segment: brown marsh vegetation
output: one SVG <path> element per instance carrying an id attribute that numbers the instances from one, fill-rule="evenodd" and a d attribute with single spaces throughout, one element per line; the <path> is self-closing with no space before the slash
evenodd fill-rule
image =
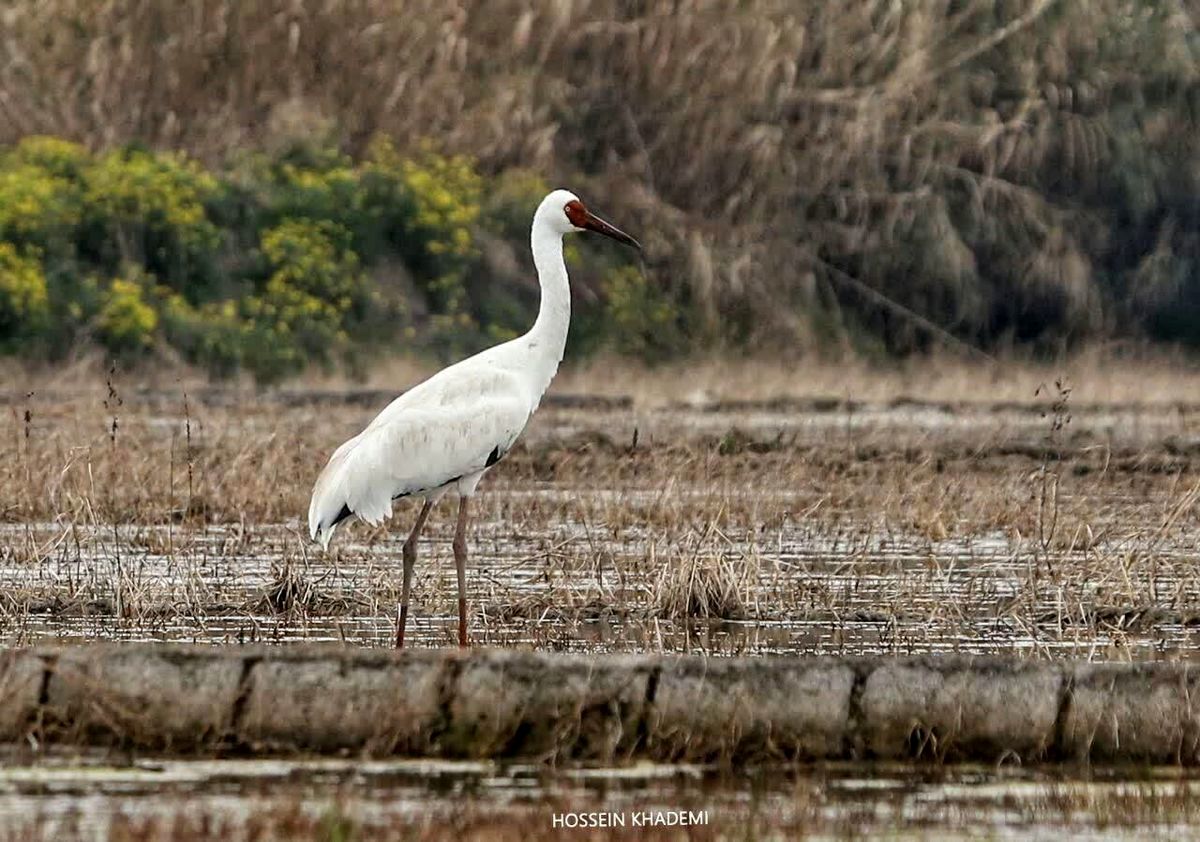
<path id="1" fill-rule="evenodd" d="M 1037 379 L 1048 371 L 1012 364 L 1009 377 L 959 364 L 930 362 L 931 396 L 910 391 L 917 373 L 820 367 L 788 377 L 783 368 L 714 364 L 691 373 L 569 371 L 520 444 L 488 478 L 480 501 L 470 582 L 473 626 L 480 643 L 575 649 L 821 653 L 958 651 L 1129 658 L 1186 657 L 1200 623 L 1200 576 L 1195 569 L 1199 406 L 1182 401 L 1190 375 L 1151 361 L 1104 364 L 1094 360 L 1063 364 L 1071 380 Z M 82 373 L 59 381 L 30 379 L 5 393 L 0 428 L 0 630 L 9 642 L 100 637 L 218 641 L 322 639 L 386 646 L 399 588 L 399 542 L 412 512 L 400 505 L 390 528 L 351 527 L 327 555 L 308 542 L 301 521 L 313 477 L 329 447 L 355 431 L 390 393 L 323 383 L 269 393 L 173 381 L 142 389 L 113 371 L 90 383 Z M 415 583 L 417 638 L 423 645 L 448 643 L 452 567 L 447 563 L 451 521 L 435 512 Z"/>

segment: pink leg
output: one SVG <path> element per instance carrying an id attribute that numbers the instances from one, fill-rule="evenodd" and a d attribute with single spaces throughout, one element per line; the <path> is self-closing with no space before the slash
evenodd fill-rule
<path id="1" fill-rule="evenodd" d="M 419 513 L 413 528 L 403 546 L 403 577 L 402 594 L 397 625 L 396 642 L 396 648 L 403 648 L 410 596 L 411 583 L 417 556 L 417 541 L 430 512 L 432 507 L 432 501 L 426 500 Z"/>
<path id="2" fill-rule="evenodd" d="M 463 495 L 460 500 L 457 524 L 453 545 L 456 567 L 458 587 L 459 631 L 459 646 L 464 648 L 468 646 L 467 627 L 465 571 L 467 558 L 466 529 L 468 519 L 469 497 Z"/>

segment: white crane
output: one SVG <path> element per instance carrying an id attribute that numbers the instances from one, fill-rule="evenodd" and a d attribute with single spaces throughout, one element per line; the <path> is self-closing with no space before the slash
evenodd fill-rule
<path id="1" fill-rule="evenodd" d="M 544 395 L 563 357 L 570 316 L 570 292 L 562 245 L 563 234 L 590 229 L 639 249 L 638 241 L 588 211 L 574 193 L 557 189 L 545 197 L 534 214 L 531 237 L 533 257 L 541 289 L 540 311 L 532 328 L 523 336 L 496 346 L 446 368 L 396 398 L 361 432 L 337 448 L 315 482 L 308 516 L 310 535 L 327 548 L 337 525 L 353 515 L 375 526 L 391 515 L 393 501 L 405 497 L 423 497 L 423 505 L 403 547 L 403 584 L 395 644 L 402 648 L 419 535 L 435 502 L 451 488 L 459 494 L 458 517 L 453 546 L 457 572 L 460 646 L 467 646 L 465 571 L 467 558 L 466 535 L 470 499 L 482 475 L 511 448 Z"/>

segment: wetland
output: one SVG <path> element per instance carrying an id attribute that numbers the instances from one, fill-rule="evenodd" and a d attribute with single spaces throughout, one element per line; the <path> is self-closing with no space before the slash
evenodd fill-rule
<path id="1" fill-rule="evenodd" d="M 757 390 L 720 390 L 721 377 L 684 387 L 653 376 L 628 395 L 593 377 L 569 377 L 534 418 L 526 435 L 479 488 L 468 577 L 471 634 L 476 645 L 551 651 L 692 653 L 710 656 L 976 654 L 1101 661 L 1192 660 L 1200 642 L 1200 577 L 1197 573 L 1200 407 L 1177 399 L 1181 391 L 1103 393 L 1029 374 L 1026 388 L 942 385 L 916 396 L 906 379 L 783 392 L 766 379 Z M 362 427 L 385 391 L 323 384 L 274 392 L 192 385 L 132 386 L 110 376 L 107 383 L 37 383 L 0 394 L 0 635 L 9 646 L 124 641 L 284 645 L 306 641 L 384 648 L 392 644 L 401 577 L 400 546 L 416 505 L 401 503 L 385 528 L 351 524 L 325 553 L 308 541 L 302 521 L 312 480 L 331 447 Z M 903 827 L 915 838 L 952 828 L 985 836 L 1056 836 L 1069 829 L 1114 838 L 1193 822 L 1190 773 L 1179 770 L 807 767 L 762 775 L 769 786 L 708 767 L 577 769 L 292 758 L 268 761 L 38 755 L 27 750 L 7 768 L 0 811 L 18 838 L 51 838 L 64 821 L 89 838 L 201 838 L 207 822 L 268 821 L 243 838 L 556 838 L 547 817 L 556 810 L 612 810 L 653 803 L 710 811 L 708 826 L 662 830 L 662 838 L 787 838 L 801 833 L 838 838 Z M 429 520 L 417 565 L 408 640 L 416 647 L 451 647 L 455 633 L 451 505 L 444 501 Z"/>

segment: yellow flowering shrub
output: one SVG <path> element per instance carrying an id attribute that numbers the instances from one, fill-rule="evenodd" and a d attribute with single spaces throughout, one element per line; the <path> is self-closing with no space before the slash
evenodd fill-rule
<path id="1" fill-rule="evenodd" d="M 633 266 L 620 266 L 609 271 L 604 280 L 606 333 L 609 342 L 618 352 L 633 355 L 643 359 L 654 359 L 666 356 L 679 348 L 683 339 L 680 329 L 676 305 L 664 292 L 651 286 L 638 268 Z"/>
<path id="2" fill-rule="evenodd" d="M 87 200 L 90 205 L 115 220 L 134 222 L 155 222 L 197 236 L 193 229 L 202 229 L 206 222 L 203 202 L 217 190 L 217 181 L 196 163 L 182 156 L 164 153 L 156 155 L 139 151 L 126 152 L 116 151 L 103 156 L 87 173 Z"/>
<path id="3" fill-rule="evenodd" d="M 46 279 L 37 254 L 21 254 L 13 244 L 0 241 L 0 343 L 17 338 L 35 335 L 46 323 L 49 315 L 49 302 Z"/>
<path id="4" fill-rule="evenodd" d="M 160 345 L 222 377 L 246 369 L 265 382 L 299 371 L 310 362 L 348 361 L 382 337 L 414 343 L 444 357 L 456 357 L 521 332 L 534 314 L 537 290 L 527 282 L 529 217 L 548 187 L 536 173 L 515 169 L 485 180 L 469 157 L 442 154 L 429 145 L 399 150 L 387 139 L 376 139 L 360 161 L 331 146 L 298 144 L 271 155 L 248 150 L 215 174 L 180 153 L 120 148 L 93 154 L 81 145 L 54 137 L 32 136 L 0 151 L 0 344 L 35 335 L 46 353 L 66 355 L 82 340 L 98 342 L 114 353 L 147 352 Z M 635 275 L 605 275 L 609 264 L 585 253 L 582 287 L 590 292 L 580 313 L 599 341 L 607 341 L 610 316 L 625 331 L 631 347 L 655 346 L 673 320 Z M 567 260 L 577 259 L 580 246 L 570 243 Z"/>
<path id="5" fill-rule="evenodd" d="M 72 180 L 79 178 L 83 170 L 91 161 L 90 153 L 82 145 L 56 137 L 41 135 L 32 135 L 24 138 L 8 153 L 6 165 L 16 166 L 27 165 L 35 166 L 57 177 Z"/>
<path id="6" fill-rule="evenodd" d="M 32 243 L 45 247 L 53 242 L 67 237 L 80 220 L 78 192 L 72 183 L 35 164 L 21 164 L 0 170 L 0 235 L 12 241 Z"/>
<path id="7" fill-rule="evenodd" d="M 262 252 L 274 269 L 267 286 L 268 296 L 272 290 L 294 290 L 329 304 L 333 313 L 340 315 L 348 312 L 362 295 L 365 282 L 359 270 L 358 256 L 350 249 L 350 233 L 343 227 L 332 222 L 301 219 L 286 221 L 262 234 Z"/>
<path id="8" fill-rule="evenodd" d="M 292 219 L 263 233 L 261 249 L 272 270 L 260 294 L 245 299 L 242 310 L 252 326 L 252 332 L 247 337 L 246 362 L 261 380 L 272 380 L 298 369 L 310 360 L 327 361 L 349 344 L 348 319 L 363 309 L 366 295 L 366 281 L 361 272 L 357 256 L 349 247 L 351 235 L 345 228 L 327 221 Z"/>
<path id="9" fill-rule="evenodd" d="M 105 294 L 97 320 L 97 331 L 104 345 L 112 351 L 122 353 L 144 351 L 153 346 L 159 320 L 157 311 L 145 300 L 144 287 L 134 272 L 134 280 L 119 278 L 113 280 Z"/>
<path id="10" fill-rule="evenodd" d="M 414 231 L 425 235 L 425 247 L 430 255 L 464 258 L 471 256 L 474 250 L 472 228 L 480 214 L 483 183 L 471 160 L 465 156 L 442 156 L 426 148 L 417 157 L 401 161 L 403 182 L 411 197 L 415 210 L 411 225 Z"/>
<path id="11" fill-rule="evenodd" d="M 387 139 L 376 139 L 362 168 L 366 215 L 389 232 L 390 237 L 424 291 L 428 294 L 433 311 L 441 313 L 456 313 L 468 304 L 463 280 L 479 253 L 473 234 L 483 208 L 484 180 L 475 169 L 473 160 L 465 156 L 444 156 L 425 144 L 412 156 L 402 156 Z"/>
<path id="12" fill-rule="evenodd" d="M 130 260 L 142 261 L 150 272 L 177 286 L 195 282 L 198 267 L 211 258 L 221 241 L 220 230 L 208 219 L 205 203 L 216 195 L 219 186 L 217 180 L 197 163 L 181 155 L 166 153 L 153 154 L 137 150 L 109 152 L 98 160 L 84 172 L 84 199 L 88 214 L 103 232 L 99 255 L 101 261 L 116 264 Z"/>

